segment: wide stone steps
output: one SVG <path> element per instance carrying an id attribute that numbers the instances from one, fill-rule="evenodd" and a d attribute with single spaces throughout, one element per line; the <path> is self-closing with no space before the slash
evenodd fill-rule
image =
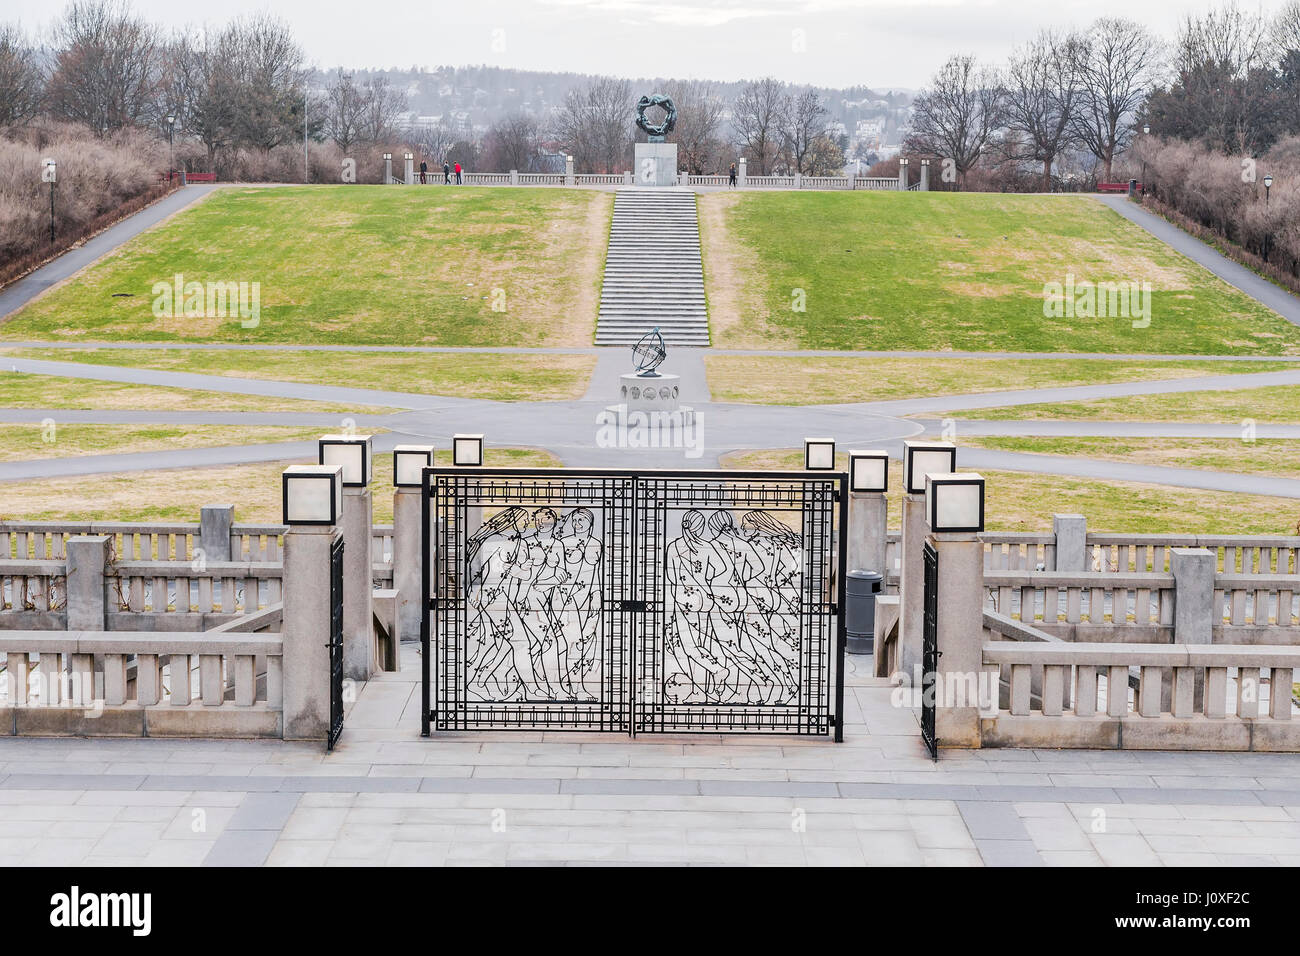
<path id="1" fill-rule="evenodd" d="M 707 307 L 705 298 L 698 221 L 694 193 L 643 187 L 618 190 L 607 250 L 596 338 L 597 345 L 631 345 L 657 326 L 667 344 L 709 345 Z"/>

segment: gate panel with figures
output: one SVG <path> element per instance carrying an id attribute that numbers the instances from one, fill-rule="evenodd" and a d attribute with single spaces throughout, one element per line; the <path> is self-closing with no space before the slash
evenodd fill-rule
<path id="1" fill-rule="evenodd" d="M 437 556 L 425 579 L 424 670 L 424 731 L 483 729 L 603 730 L 627 733 L 734 732 L 842 736 L 843 660 L 843 566 L 846 498 L 844 476 L 837 473 L 637 472 L 559 469 L 428 469 L 425 473 L 425 539 Z"/>

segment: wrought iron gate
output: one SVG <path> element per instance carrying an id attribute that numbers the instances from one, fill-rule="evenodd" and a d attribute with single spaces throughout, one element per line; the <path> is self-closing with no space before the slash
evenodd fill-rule
<path id="1" fill-rule="evenodd" d="M 331 547 L 330 560 L 330 637 L 328 645 L 330 674 L 330 722 L 327 737 L 327 749 L 332 750 L 342 731 L 344 721 L 343 698 L 343 564 L 344 542 L 341 536 Z"/>
<path id="2" fill-rule="evenodd" d="M 845 476 L 838 473 L 646 472 L 558 469 L 434 469 L 424 471 L 424 541 L 435 557 L 425 576 L 423 731 L 483 729 L 599 730 L 625 733 L 736 732 L 842 736 L 844 629 L 841 615 L 847 503 Z"/>
<path id="3" fill-rule="evenodd" d="M 937 701 L 937 673 L 939 652 L 937 646 L 938 580 L 938 557 L 936 549 L 927 540 L 923 547 L 924 579 L 924 602 L 921 688 L 921 730 L 923 741 L 933 759 L 937 759 L 937 738 L 935 728 L 935 720 Z"/>

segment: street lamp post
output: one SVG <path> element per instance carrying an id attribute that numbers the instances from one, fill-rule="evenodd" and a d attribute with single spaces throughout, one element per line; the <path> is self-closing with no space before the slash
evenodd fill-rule
<path id="1" fill-rule="evenodd" d="M 1263 180 L 1266 192 L 1266 208 L 1269 203 L 1269 196 L 1273 179 L 1272 174 L 1266 174 Z"/>
<path id="2" fill-rule="evenodd" d="M 1266 174 L 1263 179 L 1266 193 L 1266 210 L 1269 204 L 1269 199 L 1273 178 L 1271 174 Z M 1265 237 L 1263 260 L 1267 263 L 1271 247 L 1271 231 Z"/>
<path id="3" fill-rule="evenodd" d="M 1141 193 L 1144 198 L 1145 192 L 1146 168 L 1145 143 L 1144 142 L 1142 165 L 1142 172 Z M 1150 128 L 1149 124 L 1144 124 L 1143 129 L 1144 136 L 1149 136 L 1150 132 Z"/>
<path id="4" fill-rule="evenodd" d="M 165 118 L 168 125 L 169 155 L 169 161 L 168 182 L 172 182 L 174 167 L 174 152 L 173 147 L 175 115 L 170 114 Z"/>
<path id="5" fill-rule="evenodd" d="M 52 159 L 46 159 L 42 172 L 42 180 L 50 183 L 50 242 L 55 243 L 55 189 L 57 177 L 57 171 L 56 162 Z"/>

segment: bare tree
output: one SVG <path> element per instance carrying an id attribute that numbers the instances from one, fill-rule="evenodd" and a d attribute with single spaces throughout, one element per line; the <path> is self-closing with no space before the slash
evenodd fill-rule
<path id="1" fill-rule="evenodd" d="M 382 143 L 396 136 L 397 123 L 407 109 L 407 98 L 404 92 L 393 87 L 385 76 L 380 75 L 370 77 L 362 88 L 359 139 L 369 143 Z"/>
<path id="2" fill-rule="evenodd" d="M 577 168 L 594 172 L 616 172 L 620 166 L 626 165 L 632 142 L 633 98 L 629 81 L 598 77 L 582 88 L 570 90 L 565 99 L 565 103 L 555 120 L 554 136 L 574 159 Z"/>
<path id="3" fill-rule="evenodd" d="M 177 37 L 169 46 L 167 79 L 164 95 L 168 108 L 176 117 L 176 129 L 197 138 L 207 149 L 209 169 L 214 169 L 219 150 L 234 144 L 239 87 L 236 69 L 237 37 L 228 28 L 217 32 L 207 31 Z"/>
<path id="4" fill-rule="evenodd" d="M 37 61 L 36 52 L 17 25 L 4 24 L 0 26 L 0 129 L 23 124 L 34 116 L 40 107 L 44 84 L 44 74 Z"/>
<path id="5" fill-rule="evenodd" d="M 287 24 L 266 13 L 231 22 L 226 31 L 225 47 L 234 49 L 237 81 L 237 107 L 235 128 L 239 142 L 266 150 L 302 136 L 303 110 L 305 103 L 305 56 Z"/>
<path id="6" fill-rule="evenodd" d="M 733 106 L 733 124 L 741 147 L 746 156 L 756 166 L 750 173 L 760 175 L 769 175 L 774 167 L 782 144 L 782 131 L 790 104 L 789 99 L 782 86 L 775 78 L 768 77 L 747 85 L 742 89 Z"/>
<path id="7" fill-rule="evenodd" d="M 805 174 L 811 172 L 808 163 L 814 143 L 826 139 L 827 119 L 828 114 L 818 94 L 810 88 L 790 100 L 781 124 L 782 146 L 791 170 Z M 819 153 L 825 153 L 826 143 L 820 143 Z"/>
<path id="8" fill-rule="evenodd" d="M 360 138 L 365 105 L 363 92 L 358 87 L 352 75 L 339 69 L 328 85 L 326 97 L 325 132 L 344 152 L 348 151 Z"/>
<path id="9" fill-rule="evenodd" d="M 1114 157 L 1127 148 L 1134 134 L 1134 115 L 1144 100 L 1152 83 L 1158 58 L 1158 41 L 1141 25 L 1130 20 L 1103 17 L 1094 23 L 1088 35 L 1087 50 L 1081 65 L 1082 93 L 1074 119 L 1073 130 L 1080 144 L 1104 166 L 1105 180 L 1111 181 Z"/>
<path id="10" fill-rule="evenodd" d="M 1082 68 L 1087 46 L 1078 35 L 1044 31 L 1013 58 L 1007 70 L 1007 126 L 1020 142 L 1016 159 L 1042 165 L 1042 190 L 1051 191 L 1053 163 L 1073 143 L 1072 127 L 1078 108 L 1083 83 Z"/>
<path id="11" fill-rule="evenodd" d="M 532 171 L 536 165 L 539 152 L 539 130 L 537 122 L 528 114 L 520 112 L 511 114 L 499 120 L 490 127 L 485 136 L 483 146 L 485 169 L 503 172 L 509 170 Z"/>
<path id="12" fill-rule="evenodd" d="M 163 42 L 156 27 L 134 14 L 123 0 L 80 0 L 69 5 L 53 28 L 53 38 L 57 51 L 48 91 L 49 104 L 54 115 L 86 125 L 99 135 L 126 126 L 141 124 L 156 116 Z"/>
<path id="13" fill-rule="evenodd" d="M 965 185 L 967 173 L 978 164 L 1004 117 L 1004 96 L 1000 78 L 993 70 L 979 68 L 973 56 L 952 56 L 935 75 L 929 87 L 920 93 L 913 102 L 913 117 L 911 131 L 905 147 L 910 151 L 927 154 L 951 163 L 959 188 Z"/>
<path id="14" fill-rule="evenodd" d="M 455 133 L 442 122 L 422 125 L 415 132 L 415 143 L 422 150 L 424 154 L 438 161 L 444 160 L 456 139 Z"/>
<path id="15" fill-rule="evenodd" d="M 725 147 L 722 132 L 725 103 L 713 85 L 704 81 L 673 81 L 665 86 L 665 92 L 673 101 L 679 114 L 674 131 L 668 135 L 668 141 L 678 144 L 681 165 L 693 174 L 703 174 L 723 164 Z"/>

